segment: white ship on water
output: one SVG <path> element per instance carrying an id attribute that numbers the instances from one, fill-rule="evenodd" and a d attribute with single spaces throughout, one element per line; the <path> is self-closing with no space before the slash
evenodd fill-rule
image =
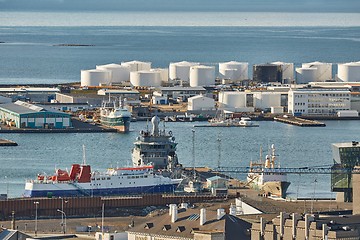
<path id="1" fill-rule="evenodd" d="M 256 189 L 260 190 L 264 193 L 268 195 L 273 195 L 279 197 L 286 198 L 286 192 L 290 184 L 287 180 L 287 174 L 280 171 L 275 171 L 281 166 L 275 166 L 275 162 L 276 158 L 274 145 L 271 146 L 271 156 L 267 155 L 264 163 L 260 158 L 260 162 L 250 162 L 250 171 L 247 176 L 248 185 Z"/>
<path id="2" fill-rule="evenodd" d="M 84 155 L 83 164 L 73 164 L 70 171 L 57 169 L 54 175 L 48 176 L 38 174 L 37 179 L 26 181 L 24 197 L 69 196 L 102 196 L 132 194 L 161 193 L 167 193 L 174 192 L 178 185 L 182 182 L 183 178 L 170 178 L 179 165 L 177 160 L 175 139 L 170 131 L 169 133 L 159 129 L 159 117 L 152 117 L 153 131 L 142 131 L 135 144 L 132 155 L 133 161 L 133 167 L 115 168 L 109 168 L 106 172 L 91 171 L 91 166 L 86 164 L 84 150 Z M 161 174 L 156 170 L 162 170 Z"/>
<path id="3" fill-rule="evenodd" d="M 100 110 L 100 120 L 101 124 L 107 126 L 115 128 L 120 132 L 128 132 L 130 128 L 131 114 L 131 113 L 124 105 L 124 103 L 120 98 L 118 102 L 114 101 L 110 101 L 110 97 L 109 95 L 109 100 L 103 102 L 101 107 Z"/>

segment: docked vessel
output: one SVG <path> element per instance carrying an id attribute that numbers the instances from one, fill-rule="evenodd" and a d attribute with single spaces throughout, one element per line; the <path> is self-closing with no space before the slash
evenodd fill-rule
<path id="1" fill-rule="evenodd" d="M 120 132 L 128 132 L 130 128 L 131 114 L 131 113 L 124 105 L 123 101 L 120 98 L 118 102 L 114 101 L 110 101 L 110 98 L 109 101 L 104 101 L 100 109 L 100 120 L 101 124 L 107 126 L 115 128 Z"/>
<path id="2" fill-rule="evenodd" d="M 194 125 L 194 127 L 259 127 L 259 125 L 252 122 L 250 118 L 246 117 L 243 117 L 239 120 L 238 118 L 230 119 L 214 118 L 210 120 L 208 125 Z"/>
<path id="3" fill-rule="evenodd" d="M 140 131 L 140 135 L 134 143 L 134 147 L 132 151 L 132 161 L 134 166 L 141 166 L 150 164 L 153 165 L 156 170 L 167 170 L 170 172 L 174 172 L 175 168 L 179 165 L 178 158 L 176 152 L 176 148 L 177 144 L 173 135 L 171 131 L 166 132 L 165 127 L 162 131 L 159 127 L 160 119 L 155 115 L 151 120 L 152 126 L 152 130 Z"/>
<path id="4" fill-rule="evenodd" d="M 24 197 L 34 197 L 87 196 L 106 196 L 132 194 L 159 193 L 173 192 L 183 179 L 173 179 L 155 174 L 153 166 L 148 166 L 121 168 L 110 168 L 105 172 L 101 173 L 96 171 L 91 172 L 91 166 L 84 164 L 73 164 L 70 172 L 64 170 L 58 169 L 54 175 L 50 176 L 38 175 L 37 179 L 27 181 L 25 187 Z"/>
<path id="5" fill-rule="evenodd" d="M 279 170 L 280 166 L 275 166 L 275 162 L 276 158 L 275 153 L 275 148 L 273 144 L 271 147 L 271 156 L 267 155 L 265 162 L 262 161 L 260 156 L 260 161 L 255 163 L 251 162 L 250 165 L 250 171 L 247 176 L 248 185 L 263 192 L 264 194 L 269 195 L 273 195 L 279 197 L 286 198 L 286 192 L 290 184 L 287 180 L 287 174 L 282 172 Z"/>

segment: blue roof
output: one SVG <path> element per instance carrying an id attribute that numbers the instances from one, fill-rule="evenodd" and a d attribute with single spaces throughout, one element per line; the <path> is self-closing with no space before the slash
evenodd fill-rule
<path id="1" fill-rule="evenodd" d="M 50 108 L 45 106 L 32 104 L 25 102 L 21 101 L 17 101 L 13 103 L 0 104 L 0 109 L 1 109 L 13 112 L 19 114 L 27 114 L 43 112 L 50 112 L 59 114 L 70 115 L 66 113 L 53 109 Z"/>

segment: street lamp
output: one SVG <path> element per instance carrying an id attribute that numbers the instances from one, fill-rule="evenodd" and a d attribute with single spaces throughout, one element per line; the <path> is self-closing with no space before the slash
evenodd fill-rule
<path id="1" fill-rule="evenodd" d="M 64 212 L 64 201 L 65 203 L 65 204 L 69 202 L 68 201 L 63 199 L 63 198 L 60 197 L 61 201 L 61 212 Z M 62 220 L 61 223 L 63 232 L 65 233 L 66 232 L 64 228 L 64 218 L 63 218 L 65 214 L 62 214 L 61 216 Z"/>
<path id="2" fill-rule="evenodd" d="M 38 224 L 37 226 L 38 212 L 38 208 L 39 202 L 37 201 L 34 202 L 35 206 L 36 213 L 35 216 L 35 236 L 37 236 Z"/>
<path id="3" fill-rule="evenodd" d="M 63 217 L 64 215 L 64 221 L 65 219 L 63 226 L 63 233 L 66 234 L 66 216 L 65 212 L 59 209 L 56 210 L 62 214 Z"/>

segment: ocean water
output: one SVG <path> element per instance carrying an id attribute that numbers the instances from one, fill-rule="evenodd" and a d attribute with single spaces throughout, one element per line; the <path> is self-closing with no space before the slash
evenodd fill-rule
<path id="1" fill-rule="evenodd" d="M 12 12 L 0 11 L 0 84 L 62 83 L 80 81 L 80 69 L 93 69 L 97 65 L 133 60 L 150 61 L 154 67 L 168 67 L 169 63 L 186 60 L 215 66 L 220 62 L 233 60 L 249 62 L 250 65 L 276 61 L 292 62 L 299 67 L 303 62 L 320 61 L 336 63 L 360 60 L 360 13 L 322 13 L 180 12 Z M 250 161 L 258 159 L 260 146 L 264 149 L 274 143 L 277 148 L 281 165 L 285 167 L 320 166 L 332 164 L 331 143 L 358 140 L 360 128 L 358 121 L 330 121 L 325 128 L 301 128 L 274 122 L 261 122 L 259 128 L 198 128 L 195 133 L 195 166 L 216 167 L 219 161 L 222 166 L 248 166 Z M 72 163 L 82 162 L 82 145 L 86 146 L 86 160 L 96 170 L 103 170 L 111 166 L 131 165 L 131 149 L 138 132 L 146 127 L 145 122 L 136 122 L 131 125 L 132 131 L 128 134 L 103 133 L 35 134 L 2 134 L 0 138 L 8 138 L 19 143 L 18 147 L 0 147 L 0 193 L 9 193 L 10 197 L 20 197 L 23 191 L 25 179 L 33 178 L 39 173 L 53 174 L 55 168 L 70 168 Z M 291 185 L 289 191 L 291 196 L 311 197 L 314 193 L 318 196 L 335 196 L 330 190 L 330 175 L 290 175 Z M 193 123 L 168 123 L 166 127 L 172 130 L 178 142 L 178 153 L 180 161 L 185 166 L 192 166 L 192 135 Z M 84 44 L 92 46 L 76 47 L 63 47 L 58 44 Z M 245 179 L 245 175 L 238 175 L 239 179 Z M 337 72 L 334 65 L 333 73 Z M 221 144 L 216 140 L 221 138 Z"/>
<path id="2" fill-rule="evenodd" d="M 317 61 L 336 63 L 360 60 L 360 14 L 350 13 L 262 13 L 214 12 L 89 12 L 82 13 L 72 12 L 0 12 L 0 67 L 0 84 L 57 83 L 80 81 L 80 70 L 85 69 L 93 69 L 97 65 L 135 60 L 150 61 L 153 67 L 168 67 L 170 62 L 193 61 L 216 66 L 221 62 L 233 60 L 248 62 L 251 77 L 251 65 L 275 61 L 293 62 L 298 67 L 304 62 Z M 71 47 L 57 46 L 61 44 L 84 44 L 93 46 Z M 334 65 L 334 75 L 337 70 Z"/>
<path id="3" fill-rule="evenodd" d="M 274 143 L 277 150 L 278 158 L 282 167 L 329 166 L 333 164 L 331 148 L 331 143 L 348 142 L 354 140 L 359 140 L 360 128 L 358 121 L 326 121 L 327 126 L 320 128 L 303 128 L 276 122 L 259 122 L 259 128 L 193 128 L 193 123 L 165 123 L 166 130 L 171 130 L 178 143 L 177 151 L 180 162 L 185 166 L 192 167 L 195 159 L 195 166 L 206 166 L 210 167 L 225 166 L 244 167 L 249 166 L 250 161 L 259 160 L 260 147 L 262 147 L 264 156 L 268 153 L 267 149 Z M 54 174 L 55 168 L 70 169 L 72 163 L 81 163 L 83 159 L 82 145 L 86 147 L 86 162 L 91 165 L 93 170 L 98 170 L 102 171 L 109 167 L 131 166 L 131 150 L 140 130 L 146 129 L 146 122 L 133 122 L 130 134 L 106 133 L 30 134 L 2 134 L 1 138 L 7 138 L 15 141 L 20 145 L 16 147 L 0 147 L 0 193 L 9 192 L 10 197 L 19 197 L 23 192 L 25 180 L 35 178 L 38 173 Z M 315 195 L 320 197 L 332 197 L 336 195 L 330 192 L 330 175 L 304 175 L 292 174 L 288 176 L 291 183 L 289 190 L 290 197 L 312 197 L 315 190 Z M 230 174 L 244 181 L 247 178 L 245 174 Z M 195 129 L 194 139 L 195 153 L 193 156 L 193 140 L 192 129 Z"/>

